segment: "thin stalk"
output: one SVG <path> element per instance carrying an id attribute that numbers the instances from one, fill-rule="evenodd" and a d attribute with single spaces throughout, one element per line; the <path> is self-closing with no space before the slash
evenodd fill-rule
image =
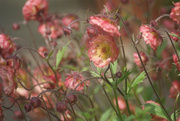
<path id="1" fill-rule="evenodd" d="M 90 97 L 88 95 L 88 98 L 90 102 L 93 109 L 94 109 L 94 106 L 92 101 Z M 95 121 L 98 121 L 95 113 L 95 109 L 94 111 L 95 117 Z"/>
<path id="2" fill-rule="evenodd" d="M 103 90 L 110 104 L 114 111 L 115 111 L 116 115 L 118 115 L 118 113 L 112 103 L 103 85 Z"/>
<path id="3" fill-rule="evenodd" d="M 74 116 L 76 120 L 76 117 L 77 119 L 76 114 L 73 107 L 71 103 L 69 102 L 71 108 Z M 68 101 L 69 101 L 69 100 L 68 99 Z"/>
<path id="4" fill-rule="evenodd" d="M 175 101 L 174 110 L 174 121 L 176 121 L 176 105 L 178 101 L 180 94 L 179 92 L 178 94 Z"/>
<path id="5" fill-rule="evenodd" d="M 121 121 L 123 121 L 119 107 L 117 96 L 117 93 L 115 88 L 114 91 L 115 99 L 116 103 L 116 107 L 118 111 L 118 115 L 119 113 L 118 117 L 119 117 Z"/>
<path id="6" fill-rule="evenodd" d="M 51 118 L 46 104 L 43 98 L 40 99 L 43 101 L 43 102 L 45 106 L 45 108 L 47 112 L 49 119 L 51 121 Z"/>
<path id="7" fill-rule="evenodd" d="M 136 52 L 137 52 L 140 59 L 142 65 L 147 77 L 152 88 L 156 96 L 157 97 L 159 102 L 161 106 L 165 112 L 167 117 L 170 121 L 172 121 L 172 120 L 169 115 L 162 103 L 162 101 L 161 101 L 159 96 L 153 85 L 151 80 L 146 69 L 144 65 L 141 57 L 138 49 L 134 41 L 133 40 L 133 39 L 129 31 L 128 30 L 128 29 L 125 23 L 124 22 L 123 18 L 118 14 L 117 13 L 118 16 L 121 20 L 125 28 L 126 32 L 127 32 L 129 37 L 131 40 L 135 48 Z"/>

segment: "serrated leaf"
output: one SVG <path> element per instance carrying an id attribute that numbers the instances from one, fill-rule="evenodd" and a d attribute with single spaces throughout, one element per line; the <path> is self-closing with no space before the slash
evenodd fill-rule
<path id="1" fill-rule="evenodd" d="M 67 48 L 67 47 L 70 42 L 70 40 L 62 49 L 62 50 L 59 49 L 57 54 L 56 55 L 56 67 L 58 67 L 59 63 L 60 63 L 63 56 Z"/>
<path id="2" fill-rule="evenodd" d="M 149 104 L 145 104 L 145 108 L 149 108 L 149 111 L 148 112 L 160 117 L 167 119 L 168 119 L 165 112 L 164 111 L 159 105 L 152 103 L 147 103 Z"/>
<path id="3" fill-rule="evenodd" d="M 117 60 L 112 63 L 110 63 L 110 67 L 114 76 L 115 72 L 116 74 L 117 66 Z"/>
<path id="4" fill-rule="evenodd" d="M 143 71 L 139 76 L 135 78 L 135 79 L 130 86 L 129 88 L 129 85 L 127 90 L 129 94 L 129 92 L 130 92 L 132 88 L 137 86 L 138 85 L 142 82 L 143 82 L 143 81 L 146 77 L 146 73 Z"/>
<path id="5" fill-rule="evenodd" d="M 100 121 L 107 121 L 110 116 L 110 115 L 112 111 L 111 107 L 110 109 L 109 109 L 104 113 L 103 114 L 100 119 Z"/>
<path id="6" fill-rule="evenodd" d="M 179 114 L 180 116 L 180 107 L 179 109 L 175 111 L 175 115 L 177 118 Z M 174 113 L 171 114 L 171 119 L 174 121 Z"/>
<path id="7" fill-rule="evenodd" d="M 100 75 L 93 71 L 90 71 L 93 77 L 100 77 Z"/>

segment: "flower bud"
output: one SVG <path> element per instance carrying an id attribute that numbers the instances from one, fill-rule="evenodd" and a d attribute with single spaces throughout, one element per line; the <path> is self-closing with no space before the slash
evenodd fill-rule
<path id="1" fill-rule="evenodd" d="M 18 30 L 20 27 L 18 23 L 13 23 L 12 27 L 13 29 L 14 30 Z"/>
<path id="2" fill-rule="evenodd" d="M 24 106 L 24 110 L 27 112 L 31 111 L 32 107 L 32 105 L 28 103 L 27 102 Z"/>
<path id="3" fill-rule="evenodd" d="M 63 32 L 65 36 L 69 36 L 72 32 L 71 28 L 65 27 L 63 27 Z"/>
<path id="4" fill-rule="evenodd" d="M 89 37 L 92 37 L 96 35 L 97 34 L 96 29 L 92 27 L 89 27 L 85 30 L 87 30 L 87 35 L 88 33 Z"/>
<path id="5" fill-rule="evenodd" d="M 41 100 L 37 97 L 32 97 L 30 101 L 30 105 L 31 104 L 33 108 L 37 108 L 41 106 Z"/>
<path id="6" fill-rule="evenodd" d="M 73 104 L 72 105 L 76 103 L 77 101 L 77 96 L 75 95 L 69 95 L 67 98 L 66 102 L 69 103 Z"/>
<path id="7" fill-rule="evenodd" d="M 6 64 L 6 66 L 8 66 L 13 69 L 19 69 L 20 67 L 20 65 L 21 61 L 19 57 L 13 56 L 9 56 L 5 59 L 7 59 Z"/>
<path id="8" fill-rule="evenodd" d="M 67 103 L 63 102 L 59 102 L 56 106 L 56 110 L 61 113 L 64 113 L 67 109 Z"/>
<path id="9" fill-rule="evenodd" d="M 123 74 L 119 71 L 114 75 L 118 78 L 120 78 L 122 75 Z"/>
<path id="10" fill-rule="evenodd" d="M 150 24 L 153 28 L 154 27 L 157 25 L 157 22 L 153 20 L 151 22 L 150 20 Z"/>

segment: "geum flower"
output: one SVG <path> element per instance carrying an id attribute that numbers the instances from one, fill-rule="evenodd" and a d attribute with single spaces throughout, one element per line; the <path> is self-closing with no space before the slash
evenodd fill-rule
<path id="1" fill-rule="evenodd" d="M 180 2 L 176 2 L 174 5 L 176 6 L 171 10 L 170 17 L 171 18 L 175 21 L 178 22 L 176 23 L 180 25 Z"/>
<path id="2" fill-rule="evenodd" d="M 22 12 L 24 16 L 24 19 L 28 21 L 30 20 L 34 20 L 41 21 L 43 17 L 45 17 L 47 13 L 48 9 L 48 2 L 45 0 L 28 0 L 23 7 Z"/>
<path id="3" fill-rule="evenodd" d="M 82 91 L 86 85 L 87 88 L 88 87 L 90 83 L 89 80 L 84 82 L 85 83 L 80 84 L 77 88 L 76 87 L 78 84 L 85 79 L 79 72 L 71 72 L 70 74 L 66 74 L 69 76 L 65 79 L 65 86 L 68 88 L 73 90 L 76 88 L 77 92 L 78 91 Z"/>
<path id="4" fill-rule="evenodd" d="M 153 50 L 156 51 L 158 46 L 162 43 L 162 38 L 158 32 L 153 28 L 148 25 L 142 25 L 140 28 L 140 32 L 142 33 L 142 37 L 144 38 L 145 43 L 150 45 Z"/>
<path id="5" fill-rule="evenodd" d="M 142 65 L 139 57 L 137 53 L 138 52 L 134 52 L 133 57 L 134 57 L 134 61 L 138 67 L 142 67 Z M 140 54 L 143 64 L 146 64 L 148 62 L 148 58 L 146 54 L 141 51 Z"/>
<path id="6" fill-rule="evenodd" d="M 102 68 L 110 64 L 111 61 L 112 63 L 117 59 L 119 52 L 119 50 L 113 37 L 109 35 L 105 35 L 99 34 L 98 35 L 93 37 L 88 50 L 88 55 L 91 61 L 93 61 L 95 66 L 98 67 Z"/>
<path id="7" fill-rule="evenodd" d="M 180 82 L 178 80 L 174 80 L 172 83 L 172 85 L 169 91 L 170 92 L 169 97 L 175 99 L 178 94 L 180 91 Z"/>
<path id="8" fill-rule="evenodd" d="M 12 69 L 6 66 L 0 66 L 0 77 L 2 78 L 3 82 L 2 82 L 4 93 L 7 95 L 11 95 L 16 87 L 17 85 L 15 81 L 16 78 L 13 71 L 11 70 Z"/>
<path id="9" fill-rule="evenodd" d="M 178 71 L 180 71 L 180 67 L 178 59 L 176 54 L 173 55 L 173 60 L 175 64 Z"/>
<path id="10" fill-rule="evenodd" d="M 89 18 L 89 22 L 92 26 L 92 27 L 96 28 L 99 32 L 100 33 L 108 34 L 114 37 L 119 37 L 120 35 L 120 33 L 118 27 L 117 27 L 118 25 L 116 21 L 109 18 L 105 16 L 101 15 L 95 15 L 97 16 L 92 16 Z"/>

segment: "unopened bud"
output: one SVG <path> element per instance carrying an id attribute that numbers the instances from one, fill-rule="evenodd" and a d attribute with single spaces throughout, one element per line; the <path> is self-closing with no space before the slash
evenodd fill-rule
<path id="1" fill-rule="evenodd" d="M 21 26 L 17 23 L 13 23 L 12 27 L 14 31 L 15 30 L 18 30 L 20 27 Z"/>
<path id="2" fill-rule="evenodd" d="M 56 106 L 56 110 L 61 113 L 65 112 L 67 109 L 67 103 L 63 102 L 59 102 Z"/>
<path id="3" fill-rule="evenodd" d="M 118 78 L 120 78 L 122 75 L 123 74 L 119 71 L 114 75 Z"/>
<path id="4" fill-rule="evenodd" d="M 27 112 L 31 111 L 32 107 L 32 105 L 28 103 L 24 105 L 24 110 Z"/>
<path id="5" fill-rule="evenodd" d="M 37 97 L 32 97 L 30 101 L 30 105 L 31 104 L 33 108 L 37 108 L 41 106 L 41 100 Z"/>
<path id="6" fill-rule="evenodd" d="M 72 32 L 71 28 L 65 27 L 63 27 L 63 32 L 65 36 L 69 36 Z"/>
<path id="7" fill-rule="evenodd" d="M 73 104 L 72 105 L 76 103 L 77 101 L 77 96 L 75 95 L 69 95 L 67 98 L 66 102 L 69 103 Z"/>

